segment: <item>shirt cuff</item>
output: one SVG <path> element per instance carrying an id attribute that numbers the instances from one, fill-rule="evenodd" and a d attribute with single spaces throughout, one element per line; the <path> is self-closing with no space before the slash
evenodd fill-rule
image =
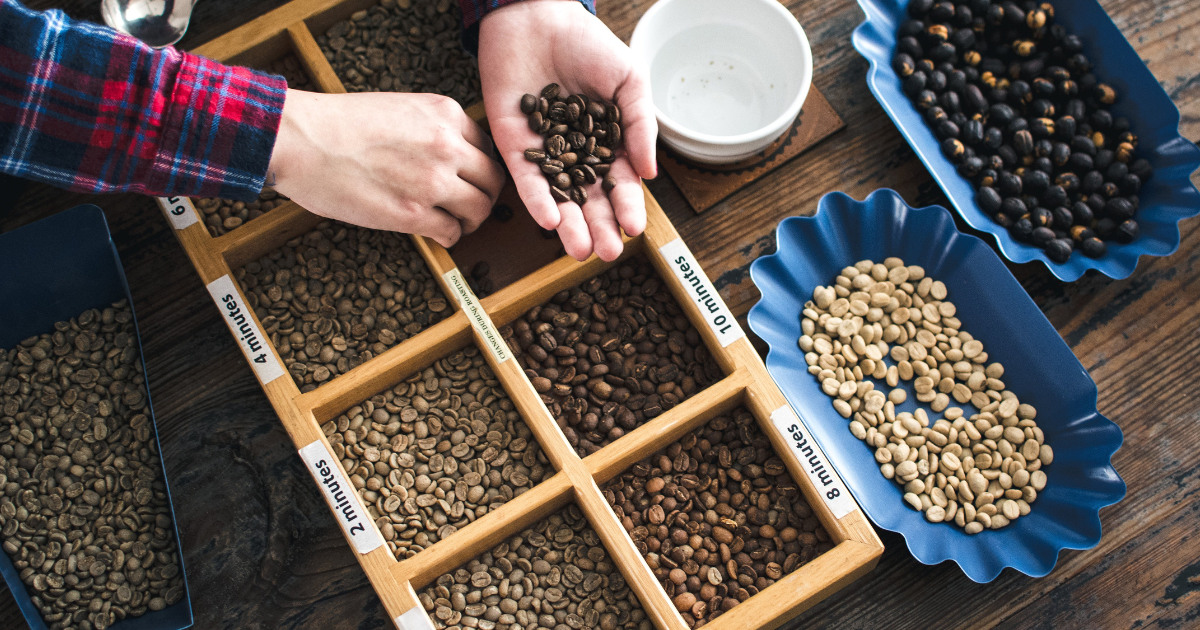
<path id="1" fill-rule="evenodd" d="M 463 44 L 467 51 L 474 55 L 478 54 L 479 23 L 486 14 L 494 10 L 522 0 L 459 0 L 464 27 L 462 39 Z M 596 15 L 595 0 L 578 0 L 591 14 Z"/>
<path id="2" fill-rule="evenodd" d="M 287 85 L 282 77 L 239 67 L 228 66 L 189 53 L 178 53 L 182 58 L 173 89 L 163 104 L 163 136 L 155 156 L 147 188 L 198 197 L 216 197 L 250 202 L 255 200 L 263 187 L 286 96 Z"/>

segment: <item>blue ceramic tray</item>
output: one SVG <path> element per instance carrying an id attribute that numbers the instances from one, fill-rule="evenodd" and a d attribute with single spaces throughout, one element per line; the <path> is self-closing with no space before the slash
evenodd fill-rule
<path id="1" fill-rule="evenodd" d="M 980 239 L 958 232 L 951 214 L 939 205 L 912 210 L 896 192 L 884 189 L 859 202 L 841 193 L 825 194 L 814 217 L 787 217 L 777 228 L 778 253 L 759 258 L 751 266 L 751 277 L 763 296 L 748 315 L 749 327 L 769 344 L 768 370 L 829 457 L 870 519 L 879 527 L 902 534 L 912 554 L 926 565 L 954 560 L 973 581 L 990 582 L 1007 566 L 1037 578 L 1051 572 L 1061 549 L 1087 549 L 1098 543 L 1101 533 L 1099 509 L 1122 499 L 1126 486 L 1109 461 L 1123 441 L 1118 426 L 1097 412 L 1097 389 L 1085 369 L 995 253 Z M 964 329 L 983 342 L 991 359 L 1009 367 L 1004 379 L 1009 388 L 1038 409 L 1038 421 L 1055 453 L 1054 462 L 1045 469 L 1050 480 L 1028 514 L 1005 528 L 969 536 L 953 525 L 931 523 L 902 501 L 902 488 L 881 475 L 870 448 L 852 435 L 808 369 L 798 344 L 802 309 L 817 285 L 830 285 L 841 269 L 867 257 L 879 262 L 891 255 L 925 268 L 928 275 L 945 282 Z M 910 382 L 902 384 L 910 396 L 898 409 L 914 411 L 916 403 Z M 961 405 L 968 414 L 976 412 L 970 405 Z"/>
<path id="2" fill-rule="evenodd" d="M 1041 249 L 1018 241 L 975 205 L 973 185 L 957 173 L 953 164 L 942 155 L 936 137 L 904 93 L 890 62 L 896 47 L 896 28 L 904 18 L 908 0 L 858 0 L 867 20 L 853 31 L 853 47 L 871 63 L 866 77 L 869 88 L 964 219 L 972 228 L 992 234 L 1004 256 L 1018 264 L 1040 259 L 1058 279 L 1071 282 L 1090 268 L 1118 280 L 1131 275 L 1141 255 L 1163 256 L 1175 253 L 1180 241 L 1178 221 L 1200 214 L 1200 194 L 1189 178 L 1200 165 L 1200 148 L 1179 135 L 1180 112 L 1096 0 L 1053 0 L 1056 21 L 1084 40 L 1084 51 L 1096 66 L 1095 75 L 1118 90 L 1118 100 L 1110 111 L 1131 121 L 1131 130 L 1139 136 L 1138 156 L 1148 159 L 1155 171 L 1140 193 L 1140 208 L 1136 216 L 1141 236 L 1131 244 L 1108 243 L 1108 254 L 1100 259 L 1090 259 L 1077 252 L 1064 264 L 1052 263 Z"/>
<path id="3" fill-rule="evenodd" d="M 12 348 L 23 339 L 53 330 L 53 324 L 76 316 L 90 308 L 104 308 L 122 299 L 132 302 L 124 272 L 102 211 L 94 206 L 84 204 L 0 236 L 0 327 L 0 348 Z M 183 574 L 184 596 L 179 602 L 162 610 L 114 623 L 110 630 L 182 630 L 193 626 L 193 613 L 181 554 L 180 569 Z M 31 630 L 48 630 L 46 625 L 7 554 L 0 551 L 0 572 Z M 161 450 L 153 414 L 147 377 L 147 407 L 157 446 Z M 173 523 L 175 515 L 167 483 Z M 177 527 L 174 532 L 176 541 L 180 540 Z M 145 365 L 139 348 L 139 360 Z"/>

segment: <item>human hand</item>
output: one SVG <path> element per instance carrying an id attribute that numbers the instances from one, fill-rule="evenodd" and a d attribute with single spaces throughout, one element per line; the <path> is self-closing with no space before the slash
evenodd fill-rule
<path id="1" fill-rule="evenodd" d="M 655 144 L 657 129 L 646 71 L 635 62 L 629 50 L 604 24 L 574 0 L 527 0 L 496 9 L 483 18 L 480 28 L 479 64 L 484 99 L 493 138 L 531 215 L 545 229 L 557 229 L 567 254 L 582 261 L 593 252 L 607 262 L 619 256 L 623 247 L 618 225 L 631 237 L 639 234 L 645 229 L 645 201 L 639 177 L 656 177 Z M 583 208 L 572 202 L 554 203 L 547 181 L 536 164 L 524 160 L 524 149 L 543 147 L 543 138 L 530 129 L 519 107 L 523 93 L 538 94 L 545 84 L 557 83 L 569 93 L 583 93 L 618 105 L 622 111 L 623 149 L 619 150 L 609 174 L 616 184 L 607 196 L 594 184 Z"/>
<path id="2" fill-rule="evenodd" d="M 365 227 L 424 235 L 449 248 L 464 234 L 474 231 L 487 218 L 506 180 L 500 164 L 489 157 L 492 152 L 491 141 L 453 99 L 431 94 L 366 93 L 334 95 L 288 90 L 279 131 L 268 170 L 275 189 L 313 213 Z"/>

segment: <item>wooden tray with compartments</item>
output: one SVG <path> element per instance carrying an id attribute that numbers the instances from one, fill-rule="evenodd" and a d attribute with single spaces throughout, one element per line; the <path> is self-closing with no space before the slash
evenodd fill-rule
<path id="1" fill-rule="evenodd" d="M 768 374 L 757 354 L 653 197 L 646 191 L 648 224 L 644 234 L 628 239 L 622 259 L 641 254 L 651 263 L 702 338 L 724 375 L 722 379 L 584 459 L 576 454 L 498 331 L 530 309 L 616 265 L 592 258 L 582 263 L 561 255 L 557 241 L 542 237 L 510 186 L 501 199 L 517 209 L 517 218 L 500 225 L 491 218 L 479 232 L 462 240 L 451 253 L 429 239 L 411 237 L 453 309 L 453 314 L 340 376 L 302 394 L 235 280 L 235 271 L 315 227 L 323 220 L 289 201 L 219 237 L 211 237 L 200 212 L 185 198 L 159 198 L 159 203 L 318 485 L 389 615 L 404 630 L 434 628 L 415 592 L 568 503 L 575 503 L 585 515 L 658 630 L 688 630 L 686 625 L 598 487 L 681 436 L 739 405 L 751 411 L 831 539 L 834 547 L 708 624 L 715 630 L 775 627 L 873 569 L 884 548 L 869 523 Z M 554 468 L 541 483 L 410 558 L 398 562 L 356 492 L 335 492 L 352 487 L 321 426 L 347 409 L 398 384 L 435 361 L 473 343 L 479 348 Z M 374 1 L 296 0 L 194 51 L 213 59 L 261 68 L 292 54 L 318 90 L 335 94 L 345 90 L 312 35 Z M 477 299 L 457 266 L 468 269 L 481 258 L 490 261 L 499 291 Z M 482 103 L 468 109 L 475 119 L 483 119 Z"/>

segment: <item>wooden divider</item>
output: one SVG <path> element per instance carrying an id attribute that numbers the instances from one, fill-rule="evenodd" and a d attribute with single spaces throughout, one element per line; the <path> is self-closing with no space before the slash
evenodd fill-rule
<path id="1" fill-rule="evenodd" d="M 714 289 L 697 299 L 689 290 L 701 285 L 695 276 L 684 286 L 677 263 L 666 259 L 661 250 L 680 238 L 650 193 L 645 190 L 648 224 L 644 234 L 625 239 L 626 249 L 618 261 L 606 263 L 594 257 L 581 263 L 565 257 L 479 301 L 469 290 L 454 286 L 457 270 L 453 257 L 437 243 L 419 236 L 412 239 L 453 309 L 452 316 L 304 395 L 286 373 L 262 386 L 298 449 L 318 442 L 330 449 L 320 425 L 353 406 L 403 381 L 407 376 L 466 345 L 476 344 L 556 471 L 551 477 L 407 560 L 397 561 L 385 545 L 356 556 L 393 620 L 419 605 L 416 591 L 539 520 L 573 502 L 583 511 L 658 630 L 688 630 L 685 624 L 603 496 L 599 486 L 711 418 L 742 404 L 751 411 L 836 546 L 707 625 L 714 630 L 770 629 L 831 594 L 874 567 L 884 548 L 857 505 L 837 516 L 771 419 L 788 405 L 745 336 L 731 341 L 704 318 L 724 305 Z M 501 328 L 558 292 L 577 285 L 634 255 L 646 256 L 699 333 L 726 376 L 719 381 L 590 456 L 580 460 L 510 350 L 496 339 Z M 346 92 L 313 36 L 354 12 L 373 5 L 375 0 L 295 0 L 193 51 L 215 59 L 262 67 L 286 54 L 294 54 L 315 85 L 324 93 Z M 159 201 L 203 282 L 207 285 L 313 229 L 322 219 L 289 202 L 218 238 L 210 237 L 199 213 L 176 199 Z M 466 109 L 486 127 L 482 102 Z M 283 365 L 268 338 L 269 354 Z M 235 285 L 236 300 L 245 305 L 245 297 Z M 251 311 L 250 316 L 260 331 L 264 328 Z M 348 478 L 339 460 L 335 469 Z M 402 630 L 420 630 L 408 622 Z"/>

